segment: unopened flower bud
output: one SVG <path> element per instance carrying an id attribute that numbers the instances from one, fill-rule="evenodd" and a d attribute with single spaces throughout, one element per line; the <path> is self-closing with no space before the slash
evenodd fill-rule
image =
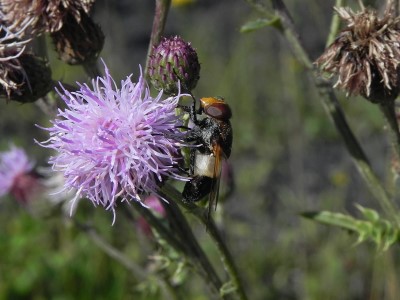
<path id="1" fill-rule="evenodd" d="M 160 198 L 154 195 L 150 195 L 143 201 L 144 205 L 145 205 L 153 212 L 155 216 L 161 219 L 165 219 L 167 214 L 162 204 Z M 137 221 L 138 227 L 141 232 L 148 237 L 152 237 L 153 236 L 151 226 L 146 220 L 143 216 L 140 216 Z"/>
<path id="2" fill-rule="evenodd" d="M 103 47 L 104 41 L 104 35 L 101 29 L 85 12 L 80 12 L 80 22 L 77 21 L 75 17 L 71 14 L 66 17 L 66 21 L 61 29 L 51 34 L 54 43 L 60 59 L 64 62 L 73 65 L 82 64 L 97 59 L 97 58 Z"/>
<path id="3" fill-rule="evenodd" d="M 158 90 L 163 89 L 165 93 L 174 95 L 178 93 L 179 88 L 184 92 L 189 92 L 194 89 L 199 78 L 200 66 L 196 52 L 191 45 L 176 35 L 175 37 L 169 38 L 164 38 L 159 45 L 155 47 L 149 63 L 149 76 L 154 87 Z M 178 82 L 180 83 L 180 87 L 178 86 Z"/>

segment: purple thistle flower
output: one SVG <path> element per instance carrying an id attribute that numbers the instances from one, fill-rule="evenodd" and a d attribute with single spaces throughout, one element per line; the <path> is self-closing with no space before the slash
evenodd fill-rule
<path id="1" fill-rule="evenodd" d="M 0 153 L 0 197 L 8 193 L 12 192 L 13 188 L 15 188 L 17 183 L 21 177 L 32 172 L 34 166 L 34 162 L 30 161 L 27 156 L 24 150 L 12 145 L 9 151 L 7 151 Z"/>
<path id="2" fill-rule="evenodd" d="M 141 74 L 137 83 L 133 83 L 130 76 L 120 82 L 122 87 L 118 88 L 105 65 L 105 76 L 92 81 L 93 89 L 85 84 L 79 84 L 80 91 L 70 92 L 61 86 L 62 91 L 57 91 L 68 107 L 58 111 L 58 119 L 52 121 L 53 127 L 44 129 L 50 131 L 50 138 L 40 145 L 56 150 L 59 154 L 49 159 L 55 171 L 62 171 L 66 180 L 64 188 L 78 190 L 73 201 L 80 197 L 86 197 L 92 201 L 94 205 L 101 205 L 107 209 L 114 210 L 118 199 L 140 201 L 140 195 L 144 193 L 158 193 L 159 185 L 169 177 L 180 180 L 187 180 L 180 173 L 178 166 L 181 157 L 180 150 L 185 134 L 178 129 L 183 124 L 176 114 L 175 109 L 182 94 L 164 99 L 161 92 L 155 97 L 151 97 L 147 84 Z"/>

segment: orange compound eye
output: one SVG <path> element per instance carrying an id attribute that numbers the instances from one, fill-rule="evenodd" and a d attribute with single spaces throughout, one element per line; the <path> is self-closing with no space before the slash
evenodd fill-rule
<path id="1" fill-rule="evenodd" d="M 221 98 L 211 97 L 207 97 L 205 98 L 201 98 L 200 100 L 201 106 L 205 114 L 213 118 L 220 120 L 228 120 L 231 118 L 232 114 L 231 110 L 228 104 L 226 104 L 224 100 Z"/>

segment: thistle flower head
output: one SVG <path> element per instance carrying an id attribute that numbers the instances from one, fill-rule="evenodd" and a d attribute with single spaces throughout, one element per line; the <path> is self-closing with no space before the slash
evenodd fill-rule
<path id="1" fill-rule="evenodd" d="M 199 78 L 200 66 L 196 52 L 191 45 L 178 36 L 170 38 L 164 38 L 158 46 L 154 48 L 154 50 L 149 62 L 149 75 L 153 86 L 158 90 L 163 89 L 165 93 L 173 95 L 177 94 L 179 89 L 189 92 L 195 88 Z M 178 82 L 180 83 L 180 87 L 178 87 Z"/>
<path id="2" fill-rule="evenodd" d="M 392 16 L 392 11 L 389 7 L 381 18 L 376 11 L 371 9 L 365 9 L 360 12 L 354 12 L 349 8 L 342 8 L 335 8 L 339 16 L 346 22 L 346 26 L 339 34 L 334 41 L 316 61 L 323 71 L 337 76 L 336 87 L 346 90 L 348 95 L 356 95 L 360 94 L 372 102 L 384 102 L 394 100 L 399 92 L 399 75 L 398 75 L 400 60 L 400 18 Z"/>
<path id="3" fill-rule="evenodd" d="M 64 110 L 59 110 L 58 119 L 53 121 L 53 127 L 47 129 L 50 133 L 50 139 L 41 145 L 57 150 L 58 154 L 50 159 L 54 170 L 63 172 L 65 179 L 65 189 L 77 189 L 76 197 L 86 197 L 92 201 L 94 205 L 99 205 L 114 211 L 118 199 L 139 201 L 142 193 L 151 193 L 158 194 L 159 186 L 169 177 L 181 180 L 187 180 L 180 173 L 178 166 L 180 159 L 180 147 L 184 139 L 184 134 L 178 128 L 183 124 L 174 111 L 182 94 L 164 99 L 161 92 L 154 98 L 149 93 L 148 87 L 141 74 L 137 83 L 133 83 L 130 76 L 118 87 L 105 66 L 105 76 L 92 81 L 92 88 L 85 84 L 79 84 L 80 90 L 72 93 L 62 88 L 59 94 L 67 106 Z"/>
<path id="4" fill-rule="evenodd" d="M 0 197 L 10 192 L 18 201 L 25 203 L 27 202 L 28 197 L 32 196 L 32 192 L 40 185 L 37 177 L 33 175 L 34 162 L 30 161 L 23 149 L 11 146 L 9 151 L 7 151 L 0 153 Z"/>
<path id="5" fill-rule="evenodd" d="M 60 30 L 65 21 L 65 16 L 68 14 L 72 14 L 79 23 L 81 17 L 81 13 L 84 12 L 89 13 L 90 10 L 95 0 L 14 0 L 0 0 L 0 4 L 3 15 L 2 20 L 12 28 L 18 31 L 25 27 L 29 22 L 29 33 L 34 34 L 44 32 L 54 32 Z"/>

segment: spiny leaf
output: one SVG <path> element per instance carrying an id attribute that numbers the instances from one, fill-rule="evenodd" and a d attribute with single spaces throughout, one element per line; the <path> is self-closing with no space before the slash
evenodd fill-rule
<path id="1" fill-rule="evenodd" d="M 267 26 L 271 26 L 277 28 L 277 29 L 281 29 L 281 25 L 280 18 L 278 17 L 271 18 L 273 19 L 262 18 L 248 22 L 241 27 L 240 32 L 245 33 L 251 32 L 262 28 Z"/>

